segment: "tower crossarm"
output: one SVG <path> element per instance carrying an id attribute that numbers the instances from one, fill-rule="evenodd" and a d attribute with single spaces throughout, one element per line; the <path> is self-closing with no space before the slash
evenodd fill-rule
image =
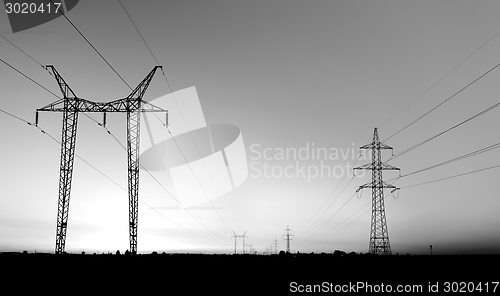
<path id="1" fill-rule="evenodd" d="M 381 188 L 395 189 L 399 189 L 399 188 L 391 184 L 387 183 L 383 181 L 381 185 L 374 184 L 374 182 L 372 181 L 359 186 L 356 192 L 358 192 L 362 189 L 369 188 L 378 188 L 383 189 Z"/>
<path id="2" fill-rule="evenodd" d="M 382 163 L 382 162 L 378 164 L 377 163 L 376 164 L 370 163 L 353 168 L 355 170 L 399 170 L 400 172 L 400 168 L 395 167 L 386 163 Z"/>
<path id="3" fill-rule="evenodd" d="M 393 148 L 381 142 L 374 142 L 367 144 L 363 146 L 359 147 L 359 149 L 393 149 Z"/>
<path id="4" fill-rule="evenodd" d="M 380 142 L 378 134 L 377 128 L 375 128 L 373 136 L 372 142 L 363 146 L 360 147 L 360 149 L 377 149 L 375 150 L 384 149 L 393 149 L 393 148 L 387 145 L 382 142 Z"/>
<path id="5" fill-rule="evenodd" d="M 36 110 L 37 111 L 66 112 L 125 112 L 167 112 L 169 111 L 142 100 L 145 92 L 149 86 L 154 74 L 158 68 L 162 66 L 155 66 L 153 69 L 126 98 L 116 100 L 108 102 L 93 102 L 76 96 L 76 95 L 57 71 L 52 65 L 48 65 L 47 67 L 56 79 L 63 95 L 63 98 Z"/>
<path id="6" fill-rule="evenodd" d="M 37 111 L 66 112 L 64 111 L 73 112 L 102 112 L 100 113 L 108 112 L 129 112 L 133 111 L 144 112 L 168 112 L 168 110 L 158 107 L 150 103 L 137 99 L 121 99 L 109 102 L 94 102 L 80 98 L 68 98 L 64 99 L 61 99 L 36 110 Z M 66 100 L 67 105 L 64 104 Z M 145 107 L 141 107 L 142 104 Z"/>

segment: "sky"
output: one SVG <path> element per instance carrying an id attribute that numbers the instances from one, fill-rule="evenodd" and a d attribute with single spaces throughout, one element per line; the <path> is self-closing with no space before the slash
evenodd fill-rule
<path id="1" fill-rule="evenodd" d="M 357 160 L 359 147 L 371 142 L 375 126 L 383 141 L 500 63 L 499 1 L 319 1 L 274 0 L 270 1 L 121 1 L 163 69 L 168 82 L 157 72 L 143 99 L 150 102 L 172 92 L 195 87 L 207 124 L 229 124 L 240 128 L 246 154 L 249 175 L 243 183 L 226 194 L 192 208 L 182 208 L 165 189 L 173 186 L 161 172 L 140 172 L 138 252 L 234 253 L 234 234 L 248 236 L 245 242 L 259 253 L 266 253 L 276 239 L 280 250 L 285 250 L 284 229 L 292 228 L 291 252 L 331 252 L 335 250 L 369 252 L 371 190 L 365 189 L 356 196 L 357 187 L 371 181 L 369 172 L 352 174 L 352 167 L 370 162 L 369 155 Z M 499 168 L 414 187 L 409 186 L 500 164 L 498 151 L 492 151 L 400 179 L 394 185 L 402 188 L 395 198 L 388 191 L 385 200 L 388 231 L 393 254 L 429 254 L 429 244 L 435 254 L 483 254 L 500 252 L 500 198 L 497 187 Z M 0 200 L 0 251 L 54 251 L 59 177 L 60 144 L 33 127 L 0 112 L 2 166 Z M 85 116 L 79 117 L 74 168 L 66 245 L 66 252 L 111 252 L 128 250 L 127 160 L 124 148 L 101 127 Z M 126 97 L 131 91 L 63 17 L 24 31 L 13 34 L 6 13 L 0 12 L 0 33 L 41 64 L 52 64 L 78 96 L 93 101 L 104 102 Z M 157 64 L 118 1 L 80 1 L 67 16 L 125 80 L 134 88 Z M 385 142 L 396 154 L 439 133 L 498 102 L 500 70 L 496 69 L 432 112 Z M 389 162 L 407 174 L 497 143 L 500 110 L 495 109 Z M 55 101 L 55 97 L 4 64 L 0 64 L 1 109 L 32 122 L 35 110 Z M 59 96 L 58 83 L 44 69 L 5 40 L 0 38 L 0 58 Z M 41 112 L 38 126 L 60 141 L 62 113 Z M 122 144 L 126 144 L 126 119 L 124 114 L 107 114 L 107 128 Z M 398 171 L 383 171 L 384 181 L 399 177 Z M 178 120 L 168 123 L 173 130 L 184 123 Z M 391 157 L 390 149 L 382 152 L 384 162 Z M 242 239 L 237 239 L 237 252 L 242 253 Z M 97 121 L 103 120 L 101 114 L 92 114 Z"/>

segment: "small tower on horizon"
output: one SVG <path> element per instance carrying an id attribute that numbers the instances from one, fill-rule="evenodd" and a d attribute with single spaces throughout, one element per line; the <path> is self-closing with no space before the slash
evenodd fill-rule
<path id="1" fill-rule="evenodd" d="M 285 236 L 286 244 L 286 253 L 290 253 L 290 240 L 293 239 L 293 234 L 291 234 L 292 229 L 289 228 L 289 225 L 287 225 L 287 228 L 283 231 L 286 231 L 286 233 L 282 235 Z"/>

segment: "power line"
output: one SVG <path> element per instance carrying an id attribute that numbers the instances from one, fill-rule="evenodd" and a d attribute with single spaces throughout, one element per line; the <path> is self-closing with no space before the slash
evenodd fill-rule
<path id="1" fill-rule="evenodd" d="M 325 240 L 331 237 L 347 227 L 364 215 L 369 212 L 371 208 L 368 208 L 365 212 L 349 223 L 337 231 L 322 239 L 318 241 L 313 242 L 305 245 L 307 245 L 314 244 Z M 364 208 L 370 204 L 369 200 L 364 206 L 359 209 L 336 226 L 332 228 L 328 231 L 320 235 L 324 235 L 330 231 L 332 231 L 341 225 L 363 209 Z M 392 181 L 391 185 L 394 184 L 397 180 L 393 182 Z M 385 193 L 384 195 L 384 200 L 387 195 Z M 298 244 L 302 244 L 304 242 L 302 242 Z M 352 198 L 355 194 L 351 197 L 352 200 Z"/>
<path id="2" fill-rule="evenodd" d="M 24 51 L 16 45 L 9 40 L 4 36 L 0 34 L 0 38 L 1 37 L 8 42 L 13 46 L 15 47 L 24 54 L 32 60 L 38 64 L 44 69 L 47 70 L 45 66 L 40 63 L 30 55 Z M 51 74 L 50 71 L 49 74 Z"/>
<path id="3" fill-rule="evenodd" d="M 326 198 L 323 203 L 314 214 L 310 217 L 308 221 L 300 227 L 298 228 L 300 229 L 309 223 L 310 220 L 316 216 L 318 212 L 322 209 L 328 200 L 338 188 L 347 176 L 347 174 L 346 174 L 333 190 Z M 297 235 L 297 237 L 301 236 L 303 234 L 314 225 L 318 219 L 326 213 L 326 212 L 331 206 L 337 200 L 340 195 L 346 188 L 352 180 L 352 177 L 351 180 L 346 184 L 342 190 L 332 202 L 328 207 L 306 230 L 301 233 Z M 353 164 L 353 166 L 356 164 L 359 159 L 363 156 L 365 152 L 361 150 Z"/>
<path id="4" fill-rule="evenodd" d="M 327 208 L 307 229 L 298 235 L 296 236 L 298 237 L 305 233 L 308 230 L 320 219 L 333 204 L 344 191 L 350 183 L 354 178 L 354 176 L 353 176 L 338 195 L 337 196 L 330 204 Z M 330 198 L 340 185 L 347 176 L 347 173 L 329 196 L 322 205 L 316 212 L 308 221 L 304 226 L 321 210 L 326 203 L 329 198 Z M 360 151 L 357 158 L 353 164 L 353 167 L 365 152 L 364 151 Z M 314 233 L 310 237 L 305 240 L 307 240 L 316 233 L 323 227 L 328 223 L 328 221 L 322 224 L 324 225 Z M 319 227 L 319 225 L 315 227 L 315 228 Z"/>
<path id="5" fill-rule="evenodd" d="M 231 229 L 227 225 L 216 208 L 213 204 L 201 183 L 189 164 L 182 151 L 167 125 L 163 124 L 167 129 L 179 151 L 183 157 L 192 173 L 209 201 L 211 205 L 216 212 L 219 217 L 228 230 L 231 232 Z M 147 43 L 125 7 L 120 0 L 118 0 L 123 9 L 139 35 L 157 64 L 159 64 L 158 60 Z M 179 107 L 176 100 L 175 95 L 162 68 L 162 73 L 168 86 L 170 90 L 178 107 Z M 192 134 L 189 133 L 197 150 L 199 155 L 201 154 L 197 145 L 193 138 Z M 186 126 L 188 126 L 180 108 L 178 108 L 180 112 Z M 224 207 L 235 224 L 236 224 L 234 220 L 227 209 L 224 204 Z M 208 169 L 205 163 L 202 159 L 202 162 L 204 165 L 208 173 Z M 153 113 L 157 119 L 161 122 L 157 115 Z M 215 186 L 215 183 L 209 174 L 210 178 Z M 214 187 L 218 192 L 217 186 Z"/>
<path id="6" fill-rule="evenodd" d="M 223 223 L 230 232 L 232 231 L 225 222 L 215 206 L 213 204 L 209 197 L 198 178 L 194 172 L 192 168 L 188 162 L 185 156 L 179 146 L 175 138 L 172 134 L 168 126 L 166 127 L 172 139 L 179 150 L 181 154 L 192 173 L 195 178 L 200 186 L 200 187 L 206 196 L 211 205 L 216 212 L 219 217 Z"/>
<path id="7" fill-rule="evenodd" d="M 49 90 L 45 87 L 34 80 L 30 77 L 20 71 L 16 68 L 11 65 L 2 59 L 0 57 L 0 61 L 1 61 L 8 66 L 23 76 L 28 79 L 35 84 L 40 87 L 54 96 L 58 98 L 60 98 L 60 97 L 56 95 L 56 94 Z M 85 116 L 98 123 L 94 118 L 84 113 Z M 9 113 L 5 111 L 3 111 L 1 112 L 7 113 Z M 29 122 L 26 123 L 30 124 Z"/>
<path id="8" fill-rule="evenodd" d="M 2 109 L 0 109 L 0 112 L 2 112 L 16 119 L 26 123 L 29 125 L 33 125 L 32 123 L 17 116 L 13 114 Z"/>
<path id="9" fill-rule="evenodd" d="M 326 237 L 320 240 L 304 244 L 304 245 L 309 245 L 318 243 L 323 241 L 331 237 L 339 232 L 351 224 L 370 211 L 370 208 L 368 208 L 365 212 L 349 223 L 334 233 L 333 233 Z M 359 209 L 350 216 L 333 228 L 329 231 L 332 231 L 337 228 L 341 225 L 347 221 L 363 209 L 367 206 L 370 205 L 370 201 L 368 201 L 364 206 Z M 302 244 L 304 243 L 296 243 L 298 244 Z M 325 231 L 325 233 L 323 235 L 327 233 Z"/>
<path id="10" fill-rule="evenodd" d="M 117 143 L 126 151 L 126 148 L 107 127 L 96 120 L 93 116 L 86 113 L 82 114 L 87 117 L 93 121 L 106 130 L 108 134 L 112 136 Z M 0 58 L 0 60 L 13 69 L 31 81 L 51 94 L 57 98 L 61 98 L 60 97 L 26 75 L 13 66 L 9 64 Z M 48 69 L 19 47 L 4 37 L 4 36 L 0 35 L 1 36 L 12 45 L 23 53 L 36 63 L 42 66 L 46 70 Z M 162 188 L 178 203 L 177 199 L 152 175 L 146 168 L 141 165 L 141 166 Z M 49 71 L 46 71 L 51 75 L 53 74 Z"/>
<path id="11" fill-rule="evenodd" d="M 146 169 L 143 165 L 139 163 L 140 167 L 148 173 L 153 180 L 166 192 L 167 192 L 170 197 L 178 204 L 179 204 L 178 200 L 174 197 L 172 193 L 165 188 L 158 179 L 155 178 L 150 171 Z M 188 214 L 192 217 L 206 229 L 214 235 L 223 240 L 220 236 L 216 234 L 210 229 L 201 221 L 193 214 L 188 210 L 184 209 Z M 126 148 L 118 139 L 105 125 L 98 123 L 98 125 L 105 129 L 109 135 L 113 137 L 113 138 L 126 152 Z M 158 212 L 155 208 L 150 208 L 152 209 Z M 144 202 L 140 200 L 140 201 L 144 203 Z"/>
<path id="12" fill-rule="evenodd" d="M 146 169 L 143 165 L 139 163 L 139 166 L 148 173 L 153 180 L 166 192 L 167 192 L 170 197 L 178 204 L 179 204 L 178 200 L 174 197 L 172 193 L 165 188 L 152 174 L 149 170 Z M 98 125 L 105 129 L 109 135 L 111 135 L 116 142 L 126 151 L 126 148 L 110 130 L 104 125 L 96 121 L 95 119 L 91 118 L 93 120 L 98 123 Z M 225 240 L 223 238 L 216 234 L 210 229 L 201 221 L 193 214 L 188 210 L 184 209 L 191 216 L 206 229 L 214 235 L 223 240 Z M 85 113 L 82 114 L 86 115 Z"/>
<path id="13" fill-rule="evenodd" d="M 126 147 L 125 146 L 105 125 L 100 123 L 96 120 L 92 118 L 89 119 L 91 119 L 97 123 L 98 125 L 99 126 L 106 130 L 107 133 L 111 136 L 112 136 L 115 141 L 126 151 Z M 151 173 L 150 171 L 146 169 L 143 165 L 139 163 L 140 167 L 154 179 L 170 196 L 177 204 L 179 204 L 178 200 L 155 178 Z M 83 113 L 84 115 L 87 113 Z"/>
<path id="14" fill-rule="evenodd" d="M 41 132 L 43 134 L 47 136 L 60 145 L 62 143 L 49 133 L 44 130 L 38 126 L 35 126 L 35 124 L 26 120 L 7 111 L 0 109 L 0 111 L 10 116 L 31 126 L 38 128 Z M 139 201 L 146 205 L 149 208 L 183 229 L 195 235 L 205 239 L 213 241 L 213 240 L 205 237 L 199 234 L 194 232 L 171 219 L 165 215 L 142 200 L 139 199 Z M 126 188 L 125 188 L 115 181 L 110 177 L 94 166 L 89 162 L 79 155 L 75 153 L 75 156 L 94 170 L 107 179 L 116 185 L 123 190 L 126 191 Z"/>
<path id="15" fill-rule="evenodd" d="M 61 144 L 61 142 L 59 141 L 53 136 L 46 131 L 41 128 L 33 123 L 26 120 L 9 112 L 2 109 L 0 109 L 0 112 L 2 112 L 18 120 L 28 124 L 29 125 L 38 128 L 41 132 L 42 133 L 46 135 L 54 141 L 59 144 Z M 76 156 L 85 163 L 112 182 L 119 187 L 123 189 L 125 188 L 122 186 L 98 169 L 92 165 L 87 161 L 75 153 L 75 157 Z"/>
<path id="16" fill-rule="evenodd" d="M 472 171 L 447 177 L 429 181 L 421 183 L 405 186 L 401 187 L 401 189 L 405 188 L 409 188 L 423 185 L 437 182 L 454 178 L 458 177 L 475 173 L 488 170 L 495 168 L 500 167 L 500 163 L 499 165 L 492 166 L 485 168 Z"/>
<path id="17" fill-rule="evenodd" d="M 131 87 L 124 79 L 114 68 L 104 57 L 97 49 L 84 35 L 64 13 L 59 9 L 59 11 L 64 17 L 73 27 L 80 35 L 94 50 L 102 59 L 115 73 L 128 87 L 131 91 L 132 89 Z M 209 229 L 207 228 L 208 230 L 218 237 L 222 239 L 222 238 L 214 233 Z M 53 5 L 55 6 L 54 1 L 50 0 Z M 152 177 L 157 181 L 156 178 Z M 198 219 L 196 221 L 200 222 Z M 40 85 L 41 87 L 46 88 Z M 37 84 L 36 82 L 32 80 L 34 82 Z M 110 133 L 109 131 L 108 129 L 108 133 Z M 161 187 L 165 189 L 163 186 Z M 31 80 L 29 77 L 26 78 L 28 78 Z M 170 195 L 173 197 L 171 194 Z"/>
<path id="18" fill-rule="evenodd" d="M 489 151 L 493 149 L 500 148 L 500 142 L 492 145 L 474 151 L 452 159 L 429 167 L 412 172 L 390 180 L 389 181 L 396 180 L 390 184 L 393 184 L 401 178 L 408 176 L 431 169 L 460 160 L 483 153 Z M 402 188 L 409 188 L 436 182 L 470 174 L 479 172 L 495 168 L 500 167 L 500 165 L 496 165 L 489 167 L 485 168 L 464 173 L 448 177 L 438 179 L 417 184 L 401 187 Z M 325 240 L 331 237 L 341 231 L 367 213 L 371 209 L 367 209 L 365 212 L 349 223 L 337 231 L 326 237 L 318 241 L 313 242 L 308 244 L 314 244 Z M 347 221 L 356 214 L 364 208 L 369 204 L 369 202 L 354 213 L 329 231 L 332 231 Z M 303 241 L 298 244 L 304 244 L 305 240 Z M 321 234 L 323 235 L 327 233 Z"/>
<path id="19" fill-rule="evenodd" d="M 74 24 L 66 15 L 65 13 L 60 10 L 60 7 L 58 10 L 62 15 L 73 27 L 80 35 L 92 48 L 101 58 L 114 72 L 127 86 L 131 91 L 132 89 L 131 87 L 124 79 L 115 69 L 104 57 L 97 49 L 84 35 Z M 50 0 L 51 3 L 55 6 L 56 6 L 52 0 Z"/>
<path id="20" fill-rule="evenodd" d="M 158 60 L 149 46 L 145 40 L 145 39 L 134 22 L 130 15 L 123 4 L 122 4 L 121 0 L 118 0 L 118 1 L 127 15 L 129 19 L 133 25 L 137 32 L 141 38 L 143 42 L 148 49 L 151 55 L 155 61 L 158 66 L 160 64 Z M 168 80 L 163 70 L 164 69 L 161 69 L 162 73 L 163 76 L 170 90 L 170 91 L 174 97 L 175 102 L 175 96 L 173 93 L 172 89 Z"/>
<path id="21" fill-rule="evenodd" d="M 342 182 L 344 181 L 347 176 L 347 174 L 345 174 L 343 178 L 340 181 L 335 187 L 333 191 L 326 197 L 323 203 L 309 219 L 309 220 L 296 230 L 298 231 L 299 230 L 310 222 L 318 213 L 325 205 L 329 199 L 335 192 L 339 187 Z M 361 156 L 361 154 L 359 154 L 353 165 L 354 166 L 360 158 Z M 296 237 L 298 237 L 303 233 L 307 231 L 314 223 L 313 223 L 303 232 Z M 332 205 L 335 201 L 339 196 L 339 195 L 333 200 Z M 318 219 L 314 220 L 317 221 L 317 220 Z M 323 211 L 323 213 L 322 216 L 324 213 Z"/>
<path id="22" fill-rule="evenodd" d="M 37 82 L 25 74 L 20 71 L 16 68 L 0 58 L 2 62 L 26 78 L 46 91 L 50 93 L 57 98 L 61 98 L 60 97 Z M 122 148 L 126 149 L 122 143 L 112 134 L 110 130 L 93 118 L 85 113 L 82 113 L 87 117 L 94 121 L 100 126 L 106 129 L 107 133 L 111 135 L 122 147 Z M 140 164 L 139 165 L 169 194 L 178 204 L 178 201 L 174 197 L 154 176 L 146 169 Z M 186 210 L 192 217 L 206 229 L 216 236 L 222 239 L 219 235 L 216 234 L 190 212 L 190 211 Z M 13 43 L 5 38 L 3 38 L 15 47 L 29 57 L 38 64 L 41 65 L 39 62 Z M 67 19 L 75 28 L 90 45 L 98 52 L 100 56 L 104 59 L 104 58 L 95 48 L 71 22 L 69 19 Z M 11 115 L 13 115 L 9 113 L 3 110 L 4 113 Z M 47 133 L 45 131 L 41 130 L 43 133 Z M 50 134 L 49 136 L 55 140 Z M 79 158 L 79 155 L 74 154 Z M 120 75 L 115 71 L 120 77 Z M 158 212 L 155 208 L 154 210 Z M 21 120 L 21 118 L 17 118 Z M 29 122 L 26 123 L 30 124 Z M 110 66 L 108 62 L 109 67 Z"/>
<path id="23" fill-rule="evenodd" d="M 185 156 L 170 130 L 168 126 L 169 125 L 164 124 L 163 125 L 167 130 L 176 146 L 181 154 L 193 175 L 197 181 L 197 182 L 207 198 L 210 203 L 212 207 L 216 212 L 217 214 L 229 231 L 232 231 L 227 225 L 220 215 L 216 208 L 213 204 L 209 197 L 198 178 L 194 172 L 191 166 L 188 162 Z M 213 184 L 216 191 L 219 192 L 216 185 L 211 176 L 206 165 L 204 160 L 202 158 L 202 162 Z M 191 133 L 188 133 L 191 137 L 199 155 L 201 156 L 201 154 L 195 141 Z M 223 205 L 234 224 L 236 225 L 236 223 L 230 214 L 221 198 L 220 200 L 222 201 Z M 161 122 L 157 115 L 153 113 L 154 116 Z M 182 112 L 180 108 L 178 108 L 182 116 Z"/>
<path id="24" fill-rule="evenodd" d="M 57 98 L 61 98 L 58 95 L 51 91 L 34 80 L 30 77 L 23 73 L 13 66 L 6 62 L 2 59 L 0 58 L 1 61 L 12 69 L 14 70 L 26 78 L 52 95 Z M 47 71 L 48 74 L 52 76 L 51 72 L 47 70 L 47 67 L 43 65 L 38 61 L 26 52 L 9 40 L 2 35 L 0 35 L 0 36 L 8 42 L 13 46 L 24 54 Z M 92 120 L 97 123 L 100 124 L 92 115 L 87 115 L 89 114 L 84 113 L 84 115 Z"/>
<path id="25" fill-rule="evenodd" d="M 380 128 L 381 127 L 393 119 L 397 116 L 416 101 L 417 100 L 419 99 L 430 90 L 450 74 L 476 53 L 499 34 L 500 34 L 500 31 L 499 31 L 480 46 L 457 65 L 453 68 L 437 81 L 428 88 L 422 93 L 414 99 L 394 115 L 378 127 Z M 386 139 L 387 140 L 390 138 Z"/>
<path id="26" fill-rule="evenodd" d="M 469 87 L 494 70 L 500 66 L 500 63 L 499 63 L 477 78 L 455 93 L 442 102 L 425 113 L 392 135 L 384 140 L 383 142 L 385 142 L 401 132 L 418 121 L 450 100 Z"/>
<path id="27" fill-rule="evenodd" d="M 60 97 L 42 85 L 34 80 L 30 77 L 23 73 L 13 66 L 7 62 L 0 58 L 0 61 L 23 76 L 28 79 L 32 82 L 37 85 L 41 88 L 48 92 L 54 96 L 58 98 L 60 98 Z"/>
<path id="28" fill-rule="evenodd" d="M 122 3 L 121 0 L 118 0 L 118 1 L 127 15 L 129 19 L 133 25 L 137 32 L 140 36 L 146 46 L 154 59 L 155 60 L 157 65 L 159 65 L 159 63 L 152 51 L 148 45 L 140 32 L 138 28 L 135 24 L 131 17 Z"/>
<path id="29" fill-rule="evenodd" d="M 166 128 L 172 139 L 182 156 L 190 170 L 193 175 L 197 181 L 197 182 L 213 208 L 223 223 L 229 231 L 232 231 L 227 225 L 220 214 L 217 209 L 213 204 L 210 198 L 196 175 L 193 170 L 191 166 L 187 160 L 182 150 L 175 139 L 167 124 L 162 125 Z M 215 184 L 209 172 L 204 160 L 202 158 L 202 162 L 217 192 L 218 192 L 217 186 Z M 199 149 L 193 137 L 192 133 L 189 134 L 194 144 L 199 155 L 201 156 Z M 223 205 L 234 224 L 236 225 L 235 221 L 230 214 L 221 198 Z M 152 113 L 156 118 L 161 121 L 156 114 Z M 182 111 L 180 112 L 183 119 Z M 187 123 L 185 121 L 186 125 L 187 127 Z M 175 95 L 174 98 L 175 101 Z M 177 109 L 182 110 L 180 109 L 180 108 Z"/>
<path id="30" fill-rule="evenodd" d="M 1 37 L 10 43 L 10 44 L 23 53 L 36 63 L 42 67 L 44 69 L 52 76 L 51 72 L 47 70 L 47 68 L 34 58 L 26 52 L 12 42 L 6 38 L 4 36 L 0 35 Z M 35 81 L 20 71 L 16 68 L 2 60 L 2 62 L 3 62 L 16 71 L 34 83 L 54 96 L 60 99 L 60 96 L 59 96 L 46 88 Z M 104 127 L 111 136 L 111 133 L 104 125 L 99 122 L 91 115 L 89 115 L 85 113 L 82 114 L 84 115 L 96 123 L 100 126 Z M 115 139 L 121 144 L 116 138 Z M 122 146 L 125 148 L 123 145 Z"/>
<path id="31" fill-rule="evenodd" d="M 428 184 L 446 180 L 475 173 L 476 173 L 500 167 L 500 163 L 499 165 L 496 165 L 481 169 L 471 171 L 451 176 L 434 180 L 429 181 L 411 185 L 405 186 L 400 187 L 401 189 L 415 187 Z M 317 243 L 325 240 L 331 237 L 347 227 L 370 211 L 369 210 L 368 208 L 365 212 L 349 223 L 337 231 L 326 237 L 318 241 L 313 242 L 315 243 L 309 243 L 312 244 Z M 369 202 L 366 204 L 361 208 L 335 227 L 330 230 L 330 231 L 335 229 L 348 220 L 364 208 L 369 204 Z M 397 180 L 392 183 L 390 184 L 394 184 Z M 299 243 L 297 244 L 302 244 L 303 242 Z"/>
<path id="32" fill-rule="evenodd" d="M 331 216 L 330 217 L 327 221 L 324 222 L 322 226 L 311 235 L 307 238 L 302 241 L 303 242 L 304 242 L 310 239 L 325 226 L 332 220 L 334 216 L 348 204 L 356 194 L 355 192 L 337 211 Z"/>
<path id="33" fill-rule="evenodd" d="M 0 58 L 2 62 L 35 84 L 51 94 L 57 98 L 61 98 L 60 97 L 43 86 L 19 70 L 2 59 Z M 113 135 L 109 129 L 90 116 L 85 113 L 82 113 L 87 117 L 95 122 L 100 126 L 104 128 L 107 132 L 110 135 L 121 145 L 123 149 L 126 149 L 124 145 Z M 114 183 L 120 187 L 123 188 L 123 187 L 111 179 L 89 163 L 75 153 L 75 156 L 100 173 Z M 177 203 L 177 201 L 169 191 L 146 169 L 141 165 L 141 167 L 171 196 Z M 28 124 L 35 126 L 34 124 L 10 113 L 4 110 L 0 110 L 0 111 L 4 113 Z M 190 212 L 187 211 L 195 220 L 217 237 L 222 238 L 213 232 Z M 48 136 L 61 145 L 60 141 L 59 141 L 45 131 L 38 127 L 40 131 Z M 34 61 L 38 64 L 41 65 L 38 61 L 30 56 L 25 52 L 21 50 L 18 46 L 9 41 L 11 44 L 31 58 Z M 163 215 L 155 209 L 151 207 L 141 200 L 140 201 L 155 211 Z M 178 225 L 180 225 L 169 218 L 165 216 L 169 220 Z M 201 237 L 203 236 L 196 234 Z M 187 229 L 182 226 L 182 228 Z"/>
<path id="34" fill-rule="evenodd" d="M 454 129 L 490 111 L 500 106 L 500 102 L 497 103 L 467 119 L 445 130 L 426 140 L 412 146 L 398 153 L 393 155 L 388 161 L 389 161 L 402 155 L 422 145 L 442 135 L 449 131 Z"/>
<path id="35" fill-rule="evenodd" d="M 474 156 L 497 148 L 500 148 L 500 143 L 496 143 L 496 144 L 491 145 L 477 150 L 460 156 L 441 163 L 425 168 L 406 174 L 401 175 L 399 178 L 401 178 L 409 176 L 415 174 L 444 165 L 448 164 Z"/>
<path id="36" fill-rule="evenodd" d="M 346 225 L 335 232 L 324 238 L 320 240 L 315 242 L 316 243 L 323 241 L 333 236 L 341 231 L 356 221 L 367 213 L 372 209 L 368 208 L 360 215 L 358 217 L 347 224 Z M 365 205 L 342 222 L 335 227 L 330 230 L 333 230 L 341 225 L 345 222 L 363 209 L 367 206 L 370 205 L 370 201 L 368 201 Z"/>
<path id="37" fill-rule="evenodd" d="M 446 180 L 475 173 L 476 173 L 500 167 L 500 163 L 499 165 L 492 166 L 485 168 L 471 171 L 451 176 L 434 180 L 429 181 L 411 185 L 405 186 L 400 187 L 401 189 L 414 187 L 428 184 Z M 349 223 L 334 233 L 318 241 L 313 242 L 317 243 L 325 240 L 336 234 L 357 220 L 364 215 L 369 212 L 370 209 L 367 209 L 365 212 Z M 369 204 L 369 202 L 366 204 L 361 208 L 342 222 L 335 227 L 330 230 L 332 230 L 336 228 L 360 211 Z M 391 183 L 394 184 L 395 182 Z M 303 243 L 298 243 L 301 244 Z"/>
<path id="38" fill-rule="evenodd" d="M 344 187 L 341 192 L 339 192 L 337 196 L 329 206 L 323 212 L 307 229 L 300 234 L 301 235 L 311 228 L 311 226 L 319 220 L 340 196 L 351 182 L 354 178 L 354 175 Z M 307 240 L 323 228 L 338 212 L 339 210 L 343 208 L 343 206 L 331 217 L 325 222 L 323 222 L 321 227 L 315 231 L 312 235 L 305 239 L 304 241 Z M 319 227 L 319 225 L 315 227 Z"/>

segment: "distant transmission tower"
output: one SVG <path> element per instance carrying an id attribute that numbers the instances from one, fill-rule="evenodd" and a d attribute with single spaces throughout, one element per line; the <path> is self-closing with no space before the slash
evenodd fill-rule
<path id="1" fill-rule="evenodd" d="M 233 235 L 234 236 L 230 237 L 235 239 L 234 252 L 235 255 L 237 251 L 236 246 L 237 248 L 237 243 L 238 235 L 236 235 L 236 234 L 233 230 Z"/>
<path id="2" fill-rule="evenodd" d="M 354 170 L 372 170 L 372 181 L 358 187 L 357 192 L 365 188 L 372 188 L 372 205 L 371 228 L 369 248 L 369 252 L 373 254 L 387 255 L 391 255 L 391 249 L 389 239 L 385 210 L 383 189 L 386 188 L 399 189 L 394 186 L 383 181 L 382 174 L 382 170 L 400 170 L 399 168 L 386 164 L 381 161 L 381 149 L 391 149 L 393 148 L 381 142 L 380 142 L 377 129 L 376 127 L 374 131 L 372 143 L 360 147 L 360 149 L 371 149 L 372 153 L 372 163 L 360 166 L 354 168 Z"/>
<path id="3" fill-rule="evenodd" d="M 156 66 L 130 94 L 125 98 L 105 103 L 101 102 L 94 102 L 78 97 L 52 65 L 47 65 L 47 68 L 55 78 L 63 95 L 62 99 L 36 110 L 36 117 L 35 122 L 38 126 L 38 112 L 42 111 L 57 112 L 63 112 L 59 188 L 57 221 L 55 254 L 64 253 L 68 219 L 71 187 L 76 140 L 78 116 L 80 112 L 98 112 L 103 113 L 103 127 L 106 123 L 106 113 L 115 112 L 127 113 L 127 140 L 128 174 L 129 220 L 129 231 L 130 253 L 135 254 L 137 250 L 138 208 L 139 178 L 140 113 L 145 112 L 169 112 L 146 102 L 142 99 L 152 79 L 155 72 L 161 66 Z M 142 106 L 148 106 L 147 110 Z"/>
<path id="4" fill-rule="evenodd" d="M 235 239 L 235 249 L 234 254 L 238 253 L 237 252 L 237 240 L 238 238 L 242 238 L 243 245 L 242 248 L 243 254 L 245 254 L 245 238 L 248 238 L 248 236 L 246 236 L 247 231 L 244 232 L 243 235 L 237 235 L 233 230 L 233 235 L 234 236 L 230 237 Z"/>
<path id="5" fill-rule="evenodd" d="M 286 233 L 282 235 L 285 236 L 286 244 L 286 252 L 289 253 L 290 253 L 290 243 L 291 237 L 290 239 L 291 235 L 293 238 L 293 234 L 289 233 L 293 230 L 288 228 L 290 227 L 287 224 L 287 228 L 283 231 L 286 231 Z"/>
<path id="6" fill-rule="evenodd" d="M 246 245 L 247 254 L 252 254 L 253 252 L 253 243 L 249 244 Z"/>
<path id="7" fill-rule="evenodd" d="M 242 238 L 243 248 L 243 254 L 247 253 L 245 251 L 246 244 L 245 246 L 245 238 L 248 238 L 248 236 L 246 236 L 246 232 L 248 231 L 245 231 L 243 235 L 239 236 Z"/>
<path id="8" fill-rule="evenodd" d="M 275 239 L 274 242 L 274 250 L 275 252 L 273 253 L 278 254 L 278 251 L 279 243 L 277 239 Z"/>

